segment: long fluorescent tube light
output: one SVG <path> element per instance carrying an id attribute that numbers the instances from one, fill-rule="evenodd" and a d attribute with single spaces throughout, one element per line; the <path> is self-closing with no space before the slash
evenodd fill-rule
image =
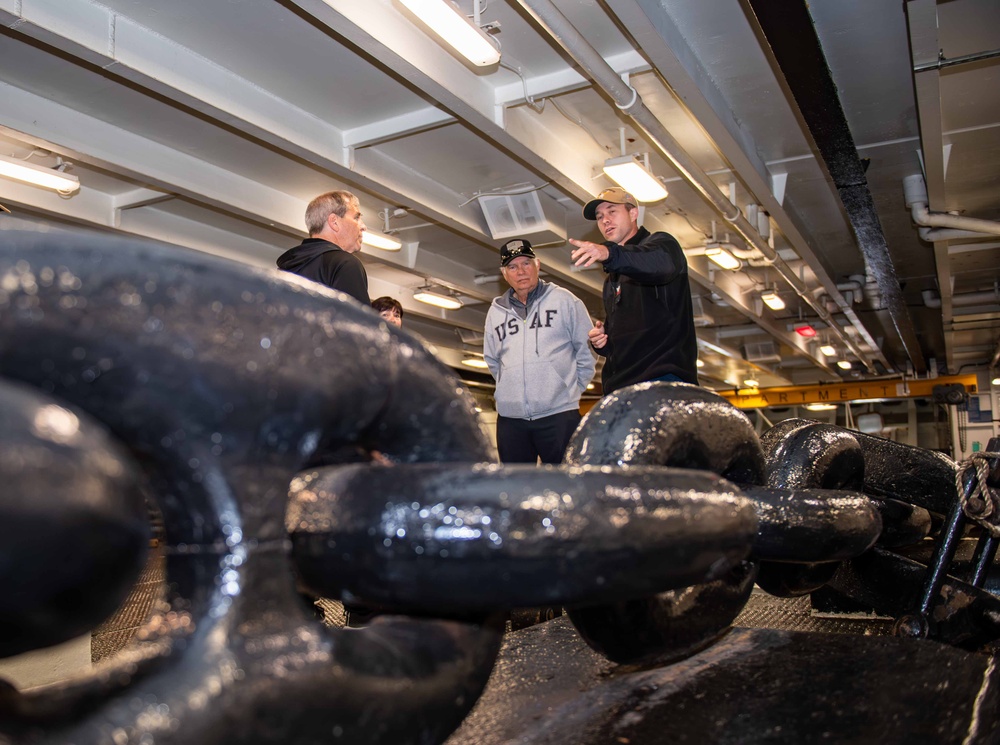
<path id="1" fill-rule="evenodd" d="M 449 310 L 456 310 L 463 307 L 463 303 L 454 297 L 426 290 L 421 290 L 413 294 L 415 300 L 437 307 Z"/>
<path id="2" fill-rule="evenodd" d="M 644 203 L 660 201 L 668 196 L 668 192 L 650 171 L 632 155 L 625 155 L 606 160 L 602 170 L 606 174 L 639 201 Z"/>
<path id="3" fill-rule="evenodd" d="M 738 270 L 742 265 L 741 261 L 734 256 L 727 250 L 717 246 L 706 248 L 704 254 L 708 258 L 722 268 L 726 270 Z"/>
<path id="4" fill-rule="evenodd" d="M 78 178 L 54 169 L 37 165 L 6 156 L 0 154 L 0 176 L 4 176 L 54 190 L 63 193 L 75 192 L 80 186 Z"/>
<path id="5" fill-rule="evenodd" d="M 364 244 L 380 249 L 390 251 L 397 251 L 401 249 L 402 243 L 395 239 L 378 233 L 374 233 L 367 230 L 363 234 L 362 241 Z"/>
<path id="6" fill-rule="evenodd" d="M 825 345 L 820 346 L 819 351 L 825 356 L 830 357 L 835 356 L 837 352 L 835 347 L 826 343 Z"/>
<path id="7" fill-rule="evenodd" d="M 773 310 L 777 311 L 785 309 L 786 305 L 779 295 L 774 290 L 769 290 L 761 293 L 761 298 L 765 305 L 766 305 Z"/>
<path id="8" fill-rule="evenodd" d="M 836 405 L 831 404 L 817 403 L 811 403 L 813 404 L 808 404 L 804 407 L 810 411 L 827 411 L 836 409 Z"/>
<path id="9" fill-rule="evenodd" d="M 486 66 L 498 63 L 501 55 L 497 48 L 482 30 L 476 26 L 454 6 L 446 0 L 400 0 L 400 2 L 422 21 L 447 44 L 476 66 Z"/>
<path id="10" fill-rule="evenodd" d="M 471 368 L 482 369 L 487 369 L 488 365 L 483 358 L 472 357 L 470 358 L 463 358 L 460 363 Z"/>

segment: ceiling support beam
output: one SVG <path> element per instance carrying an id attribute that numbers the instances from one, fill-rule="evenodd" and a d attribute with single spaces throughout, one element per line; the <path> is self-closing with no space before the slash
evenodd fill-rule
<path id="1" fill-rule="evenodd" d="M 839 193 L 869 271 L 875 278 L 888 308 L 895 329 L 916 372 L 923 375 L 928 368 L 892 262 L 878 215 L 865 176 L 865 169 L 859 157 L 833 80 L 807 6 L 804 2 L 774 4 L 763 0 L 746 0 L 767 42 Z"/>

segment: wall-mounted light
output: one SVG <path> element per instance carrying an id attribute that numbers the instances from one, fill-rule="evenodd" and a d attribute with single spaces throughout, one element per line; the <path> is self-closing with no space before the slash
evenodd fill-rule
<path id="1" fill-rule="evenodd" d="M 836 355 L 837 351 L 835 347 L 829 344 L 825 344 L 820 346 L 819 350 L 824 356 L 831 357 Z"/>
<path id="2" fill-rule="evenodd" d="M 760 296 L 763 303 L 773 310 L 778 311 L 786 308 L 786 304 L 774 290 L 768 290 L 761 292 Z"/>
<path id="3" fill-rule="evenodd" d="M 374 233 L 367 230 L 363 233 L 362 242 L 366 245 L 383 250 L 390 251 L 397 251 L 401 249 L 402 243 L 394 238 L 378 233 Z"/>
<path id="4" fill-rule="evenodd" d="M 710 246 L 705 247 L 704 255 L 723 269 L 728 270 L 737 270 L 742 266 L 742 262 L 727 250 L 719 246 Z"/>
<path id="5" fill-rule="evenodd" d="M 437 307 L 449 310 L 456 310 L 463 307 L 463 303 L 458 299 L 452 295 L 434 291 L 427 288 L 420 288 L 413 296 L 415 300 Z"/>
<path id="6" fill-rule="evenodd" d="M 805 338 L 811 338 L 815 337 L 817 333 L 814 327 L 812 327 L 809 323 L 801 322 L 794 325 L 794 332 Z"/>
<path id="7" fill-rule="evenodd" d="M 467 18 L 461 11 L 446 0 L 399 0 L 404 5 L 446 43 L 476 66 L 485 66 L 496 64 L 500 59 L 500 52 L 484 32 Z"/>
<path id="8" fill-rule="evenodd" d="M 639 161 L 635 155 L 624 155 L 606 160 L 603 167 L 603 172 L 616 182 L 639 201 L 645 203 L 656 202 L 666 198 L 668 193 L 661 183 L 653 174 L 646 164 Z"/>
<path id="9" fill-rule="evenodd" d="M 461 360 L 461 364 L 471 368 L 480 369 L 487 369 L 488 365 L 483 358 L 475 357 L 466 357 Z"/>
<path id="10" fill-rule="evenodd" d="M 847 370 L 852 369 L 852 364 L 849 360 L 843 359 L 837 362 L 837 366 L 842 369 Z"/>
<path id="11" fill-rule="evenodd" d="M 52 189 L 64 194 L 72 193 L 80 188 L 79 178 L 55 169 L 37 165 L 0 154 L 0 176 L 4 176 L 46 188 Z"/>

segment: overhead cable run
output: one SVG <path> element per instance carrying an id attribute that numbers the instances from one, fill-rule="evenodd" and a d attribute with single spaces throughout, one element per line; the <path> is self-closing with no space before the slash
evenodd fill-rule
<path id="1" fill-rule="evenodd" d="M 646 106 L 635 89 L 623 81 L 614 70 L 550 0 L 518 0 L 521 4 L 548 33 L 553 37 L 595 83 L 599 85 L 615 102 L 617 107 L 636 122 L 687 182 L 700 193 L 707 203 L 721 215 L 749 245 L 759 250 L 784 280 L 819 317 L 872 374 L 877 372 L 868 356 L 856 342 L 845 334 L 823 305 L 813 295 L 806 284 L 798 275 L 759 234 L 756 228 L 717 186 L 711 178 L 668 132 L 666 128 Z"/>

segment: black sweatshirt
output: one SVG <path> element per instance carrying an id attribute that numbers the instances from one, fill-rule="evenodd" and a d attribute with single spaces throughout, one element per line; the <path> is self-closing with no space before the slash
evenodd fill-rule
<path id="1" fill-rule="evenodd" d="M 323 284 L 331 288 L 348 294 L 366 306 L 370 306 L 367 275 L 362 262 L 355 256 L 342 250 L 339 246 L 326 240 L 317 238 L 307 238 L 300 245 L 288 250 L 277 259 L 277 267 Z"/>

